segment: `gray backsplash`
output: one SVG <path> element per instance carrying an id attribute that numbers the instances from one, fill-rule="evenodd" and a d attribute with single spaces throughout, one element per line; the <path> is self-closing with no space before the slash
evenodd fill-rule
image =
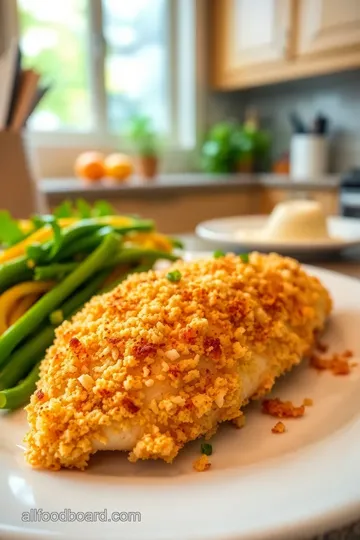
<path id="1" fill-rule="evenodd" d="M 291 132 L 288 117 L 291 111 L 296 110 L 306 122 L 311 122 L 317 112 L 321 112 L 330 118 L 330 140 L 331 148 L 330 155 L 329 172 L 342 172 L 351 167 L 360 166 L 360 70 L 346 72 L 304 80 L 295 81 L 240 91 L 230 92 L 211 92 L 208 97 L 208 109 L 207 120 L 209 125 L 220 120 L 236 118 L 242 121 L 246 107 L 254 107 L 258 110 L 264 126 L 273 133 L 273 154 L 276 156 L 288 149 Z"/>

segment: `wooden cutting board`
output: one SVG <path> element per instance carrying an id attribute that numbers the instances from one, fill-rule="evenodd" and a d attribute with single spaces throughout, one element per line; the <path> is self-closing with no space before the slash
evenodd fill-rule
<path id="1" fill-rule="evenodd" d="M 21 134 L 7 131 L 0 132 L 0 209 L 6 209 L 16 218 L 25 218 L 37 212 L 42 213 L 46 212 L 46 205 L 45 200 L 37 188 L 36 183 L 30 168 L 27 153 L 25 150 L 24 141 Z"/>

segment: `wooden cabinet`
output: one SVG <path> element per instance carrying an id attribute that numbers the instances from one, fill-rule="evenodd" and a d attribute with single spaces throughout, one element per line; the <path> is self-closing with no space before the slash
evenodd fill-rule
<path id="1" fill-rule="evenodd" d="M 214 76 L 218 84 L 236 84 L 236 80 L 245 82 L 254 78 L 273 66 L 279 67 L 285 62 L 289 54 L 290 18 L 291 12 L 289 0 L 214 0 L 214 13 L 213 20 L 215 25 L 214 50 L 216 62 Z"/>
<path id="2" fill-rule="evenodd" d="M 213 11 L 212 18 L 212 67 L 213 85 L 220 89 L 243 88 L 348 69 L 360 66 L 360 0 L 212 0 Z"/>
<path id="3" fill-rule="evenodd" d="M 342 54 L 345 49 L 360 45 L 360 0 L 299 0 L 297 52 L 298 56 L 310 56 L 334 54 Z"/>
<path id="4" fill-rule="evenodd" d="M 264 187 L 260 193 L 258 213 L 265 214 L 269 214 L 278 203 L 293 199 L 305 199 L 314 200 L 320 203 L 326 215 L 336 215 L 339 211 L 339 198 L 338 191 L 329 191 L 319 190 L 305 191 L 289 189 L 277 189 L 268 187 Z"/>
<path id="5" fill-rule="evenodd" d="M 228 5 L 227 10 L 228 24 L 230 33 L 228 43 L 230 47 L 228 57 L 230 68 L 254 66 L 276 61 L 282 61 L 286 56 L 286 33 L 289 26 L 288 0 L 225 0 Z"/>

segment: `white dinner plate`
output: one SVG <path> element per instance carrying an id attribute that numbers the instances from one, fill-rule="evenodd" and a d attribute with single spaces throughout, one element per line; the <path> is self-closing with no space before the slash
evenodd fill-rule
<path id="1" fill-rule="evenodd" d="M 352 247 L 360 245 L 360 219 L 339 217 L 327 217 L 327 224 L 331 238 L 318 240 L 280 241 L 269 240 L 261 236 L 261 231 L 268 220 L 268 216 L 262 215 L 244 216 L 215 219 L 200 223 L 196 228 L 197 235 L 204 239 L 223 246 L 228 249 L 237 251 L 242 250 L 250 251 L 255 250 L 266 252 L 274 251 L 285 255 L 289 254 L 334 253 Z"/>
<path id="2" fill-rule="evenodd" d="M 213 451 L 211 468 L 202 474 L 191 469 L 193 461 L 200 456 L 200 440 L 187 445 L 172 465 L 156 462 L 129 463 L 123 453 L 106 453 L 95 455 L 86 472 L 66 471 L 54 472 L 33 470 L 24 462 L 21 441 L 26 429 L 24 411 L 0 415 L 0 539 L 41 539 L 67 538 L 145 540 L 276 540 L 305 537 L 349 523 L 360 516 L 360 367 L 355 367 L 350 375 L 337 377 L 327 372 L 319 373 L 304 363 L 280 380 L 272 394 L 300 405 L 305 397 L 313 399 L 313 407 L 308 407 L 304 417 L 285 421 L 288 431 L 280 436 L 270 433 L 277 419 L 261 414 L 259 403 L 253 403 L 246 410 L 247 423 L 243 429 L 237 430 L 229 425 L 223 425 L 212 439 Z M 324 339 L 333 351 L 354 350 L 356 360 L 360 361 L 360 281 L 308 266 L 309 271 L 319 277 L 332 293 L 335 305 Z M 63 513 L 67 509 L 72 512 L 108 512 L 101 515 L 105 522 L 61 522 L 56 518 L 75 515 Z M 56 521 L 40 521 L 40 510 L 45 517 Z M 113 511 L 117 520 L 122 514 L 122 521 L 110 521 Z M 94 514 L 87 514 L 87 519 L 93 519 Z"/>

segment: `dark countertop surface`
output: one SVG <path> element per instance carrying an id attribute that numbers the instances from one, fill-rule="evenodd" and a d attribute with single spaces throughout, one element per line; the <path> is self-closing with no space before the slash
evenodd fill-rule
<path id="1" fill-rule="evenodd" d="M 40 180 L 40 188 L 43 193 L 50 198 L 66 194 L 70 196 L 105 197 L 146 197 L 173 193 L 176 194 L 205 190 L 221 191 L 239 189 L 248 189 L 261 187 L 268 188 L 303 191 L 337 191 L 339 184 L 339 175 L 329 175 L 316 181 L 293 182 L 286 176 L 271 174 L 239 174 L 225 175 L 187 174 L 173 174 L 161 175 L 155 179 L 145 181 L 135 177 L 127 182 L 119 183 L 107 180 L 95 183 L 87 183 L 75 178 L 54 178 Z"/>

